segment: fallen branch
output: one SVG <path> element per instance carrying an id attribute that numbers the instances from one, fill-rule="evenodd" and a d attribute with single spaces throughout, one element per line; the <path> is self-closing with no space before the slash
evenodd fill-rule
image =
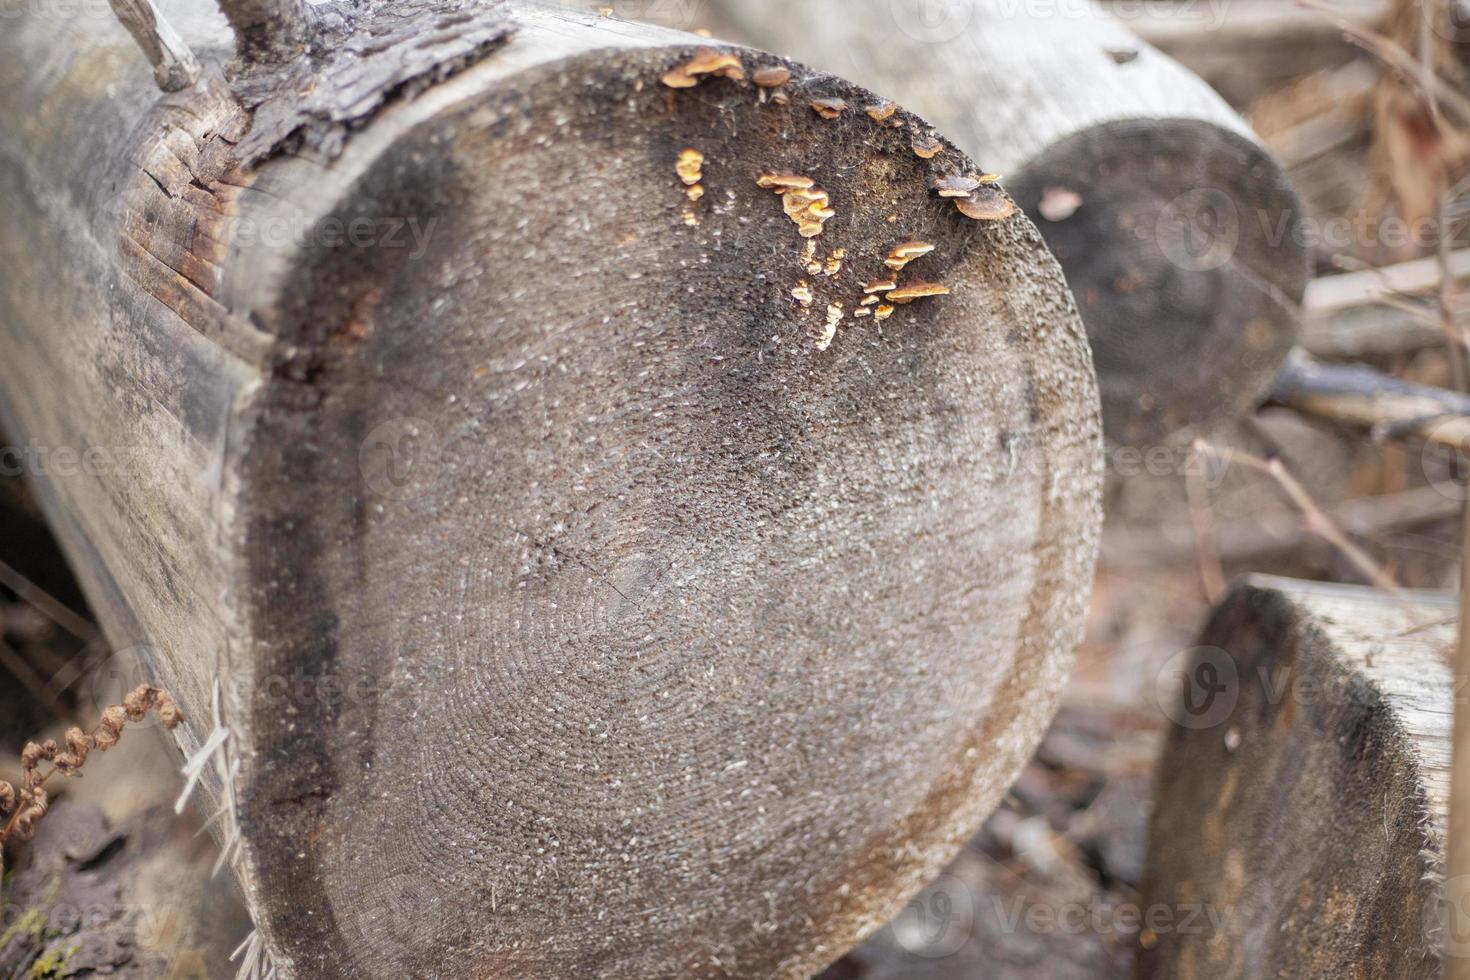
<path id="1" fill-rule="evenodd" d="M 1462 249 L 1450 253 L 1442 259 L 1438 256 L 1418 259 L 1380 268 L 1370 268 L 1315 278 L 1308 284 L 1303 302 L 1304 312 L 1310 316 L 1323 316 L 1345 309 L 1377 303 L 1387 297 L 1406 297 L 1430 292 L 1441 285 L 1445 268 L 1457 279 L 1470 278 L 1470 249 Z"/>
<path id="2" fill-rule="evenodd" d="M 1362 365 L 1324 363 L 1300 352 L 1289 360 L 1270 392 L 1269 401 L 1321 419 L 1370 429 L 1375 438 L 1413 438 L 1463 452 L 1470 448 L 1470 395 L 1408 382 Z"/>

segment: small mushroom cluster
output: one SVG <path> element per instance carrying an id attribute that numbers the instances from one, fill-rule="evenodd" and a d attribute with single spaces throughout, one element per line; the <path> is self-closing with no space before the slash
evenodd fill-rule
<path id="1" fill-rule="evenodd" d="M 1014 214 L 1016 209 L 1014 202 L 998 187 L 999 175 L 991 172 L 971 175 L 942 177 L 935 180 L 932 186 L 940 197 L 953 200 L 958 210 L 967 217 L 980 221 L 1005 219 Z"/>
<path id="2" fill-rule="evenodd" d="M 804 238 L 813 238 L 820 235 L 826 222 L 836 215 L 827 192 L 817 186 L 812 178 L 802 175 L 765 173 L 758 176 L 757 183 L 761 188 L 774 191 L 782 197 L 785 213 L 798 227 L 800 235 Z"/>
<path id="3" fill-rule="evenodd" d="M 707 77 L 722 77 L 742 82 L 746 77 L 742 62 L 733 54 L 719 52 L 709 48 L 699 48 L 692 59 L 684 64 L 676 67 L 663 75 L 660 81 L 667 87 L 676 89 L 693 88 Z"/>
<path id="4" fill-rule="evenodd" d="M 898 106 L 890 101 L 885 100 L 866 107 L 866 113 L 874 121 L 880 123 L 888 123 L 894 126 L 901 126 L 903 122 L 894 119 Z"/>
<path id="5" fill-rule="evenodd" d="M 705 158 L 703 152 L 691 147 L 687 147 L 681 151 L 675 166 L 677 174 L 687 188 L 687 196 L 692 203 L 704 197 L 704 189 L 701 183 L 703 175 L 702 169 Z"/>
<path id="6" fill-rule="evenodd" d="M 885 264 L 896 274 L 864 283 L 863 288 L 865 296 L 862 302 L 863 308 L 879 304 L 873 312 L 875 320 L 883 321 L 893 314 L 893 305 L 905 305 L 917 299 L 935 296 L 948 295 L 951 290 L 940 284 L 929 282 L 914 282 L 900 287 L 896 275 L 912 262 L 934 251 L 935 247 L 932 243 L 910 240 L 894 246 L 885 260 Z M 868 315 L 861 310 L 854 315 L 863 316 Z"/>
<path id="7" fill-rule="evenodd" d="M 840 98 L 817 98 L 810 101 L 811 107 L 815 113 L 824 119 L 831 120 L 839 118 L 848 108 L 848 104 Z"/>
<path id="8" fill-rule="evenodd" d="M 819 351 L 827 350 L 835 337 L 837 328 L 844 315 L 844 310 L 841 304 L 835 302 L 828 305 L 826 320 L 821 331 L 818 336 L 816 347 Z"/>
<path id="9" fill-rule="evenodd" d="M 768 99 L 778 105 L 789 105 L 789 97 L 782 87 L 790 81 L 792 75 L 788 69 L 777 65 L 756 70 L 750 77 L 759 90 L 759 99 L 763 103 Z"/>
<path id="10" fill-rule="evenodd" d="M 810 175 L 764 171 L 756 177 L 757 186 L 776 193 L 806 244 L 799 263 L 810 277 L 835 277 L 843 270 L 846 251 L 837 247 L 824 259 L 818 259 L 814 240 L 823 234 L 826 222 L 837 215 L 829 195 Z M 934 245 L 920 241 L 905 241 L 893 247 L 884 261 L 892 274 L 863 284 L 863 296 L 852 312 L 853 317 L 884 321 L 893 315 L 896 306 L 951 293 L 945 285 L 924 280 L 900 284 L 897 277 L 910 263 L 936 250 Z M 949 173 L 934 178 L 931 187 L 940 198 L 951 200 L 962 215 L 976 221 L 1004 220 L 1015 213 L 1016 206 L 998 185 L 999 176 L 991 173 Z M 691 60 L 666 72 L 660 80 L 667 88 L 696 88 L 705 78 L 718 77 L 747 82 L 746 70 L 737 55 L 700 47 Z M 911 150 L 923 160 L 935 160 L 934 170 L 951 169 L 939 158 L 947 146 L 929 127 L 899 113 L 897 104 L 882 100 L 861 107 L 874 124 L 909 132 Z M 704 154 L 690 146 L 681 152 L 675 166 L 691 204 L 685 214 L 685 224 L 699 224 L 692 205 L 704 196 Z M 761 103 L 791 104 L 785 87 L 793 80 L 791 70 L 778 64 L 755 69 L 747 80 L 757 88 Z M 845 314 L 843 303 L 831 302 L 817 338 L 817 350 L 830 348 Z M 842 98 L 816 95 L 808 100 L 811 110 L 824 120 L 838 120 L 851 106 Z M 803 278 L 791 290 L 791 297 L 806 313 L 818 302 L 810 280 Z M 886 218 L 890 224 L 898 220 L 897 213 Z"/>

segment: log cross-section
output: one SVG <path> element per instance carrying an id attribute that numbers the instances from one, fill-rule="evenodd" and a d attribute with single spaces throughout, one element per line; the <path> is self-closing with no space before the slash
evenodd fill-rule
<path id="1" fill-rule="evenodd" d="M 1239 584 L 1211 618 L 1189 663 L 1164 677 L 1162 706 L 1176 720 L 1159 767 L 1143 908 L 1155 927 L 1144 938 L 1136 976 L 1188 980 L 1199 978 L 1320 977 L 1438 977 L 1442 950 L 1457 958 L 1470 954 L 1470 882 L 1443 887 L 1453 705 L 1462 684 L 1452 679 L 1448 661 L 1455 633 L 1455 600 L 1430 593 L 1389 594 L 1370 589 L 1256 576 Z"/>
<path id="2" fill-rule="evenodd" d="M 1280 166 L 1233 111 L 1206 83 L 1138 38 L 1089 2 L 1033 4 L 1004 0 L 848 2 L 844 0 L 718 0 L 747 39 L 883 92 L 924 116 L 994 173 L 1036 223 L 1069 278 L 1095 351 L 1108 437 L 1122 444 L 1150 446 L 1187 428 L 1205 430 L 1249 413 L 1264 395 L 1298 333 L 1296 306 L 1306 285 L 1307 261 L 1298 202 Z"/>
<path id="3" fill-rule="evenodd" d="M 910 149 L 921 120 L 897 110 L 898 129 L 854 110 L 877 96 L 767 55 L 577 11 L 523 4 L 313 8 L 340 43 L 311 61 L 242 64 L 205 3 L 169 4 L 171 18 L 204 67 L 198 84 L 159 100 L 148 65 L 120 26 L 99 21 L 58 40 L 43 16 L 20 16 L 0 38 L 0 262 L 0 417 L 15 439 L 87 453 L 90 464 L 36 472 L 37 489 L 114 644 L 135 648 L 190 718 L 176 733 L 185 752 L 216 744 L 226 765 L 205 768 L 260 934 L 280 977 L 809 976 L 882 923 L 954 854 L 1008 787 L 1045 729 L 1079 633 L 1098 535 L 1101 450 L 1099 406 L 1085 335 L 1059 269 L 1025 216 L 979 221 L 932 197 L 933 183 L 974 166 L 941 139 L 927 158 Z"/>

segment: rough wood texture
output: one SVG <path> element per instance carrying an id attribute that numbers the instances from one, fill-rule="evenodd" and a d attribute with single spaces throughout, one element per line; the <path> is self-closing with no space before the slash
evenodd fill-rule
<path id="1" fill-rule="evenodd" d="M 156 82 L 163 91 L 170 92 L 181 90 L 197 81 L 201 69 L 197 60 L 169 23 L 163 18 L 153 0 L 111 0 L 111 6 L 119 21 L 125 26 L 154 68 Z"/>
<path id="2" fill-rule="evenodd" d="M 808 107 L 814 97 L 871 103 L 868 92 L 794 66 L 786 105 L 728 77 L 674 90 L 659 78 L 695 55 L 699 39 L 570 11 L 501 3 L 476 14 L 499 23 L 493 42 L 420 60 L 388 11 L 384 60 L 364 75 L 329 73 L 302 102 L 331 108 L 291 125 L 249 114 L 277 93 L 246 69 L 232 91 L 216 69 L 231 53 L 224 22 L 195 5 L 169 13 L 206 67 L 199 86 L 157 101 L 147 66 L 119 26 L 84 18 L 62 43 L 42 17 L 20 17 L 0 39 L 0 262 L 0 397 L 6 429 L 36 445 L 98 451 L 91 466 L 43 471 L 37 487 L 110 637 L 184 706 L 183 749 L 193 754 L 212 732 L 216 681 L 225 742 L 227 825 L 242 836 L 237 868 L 282 977 L 806 975 L 896 912 L 957 850 L 1012 781 L 1045 729 L 1079 632 L 1099 527 L 1100 421 L 1085 336 L 1059 270 L 1025 217 L 978 224 L 930 195 L 931 180 L 971 165 L 948 143 L 927 161 L 910 150 L 913 116 L 882 127 L 855 110 L 829 121 Z M 905 273 L 951 289 L 878 318 L 853 316 L 890 249 L 909 238 L 936 246 Z M 764 170 L 811 175 L 835 210 L 809 258 L 780 197 L 755 185 Z M 686 147 L 702 151 L 702 197 L 692 201 L 675 165 Z M 804 278 L 816 299 L 808 312 L 791 296 Z M 844 308 L 835 336 L 826 332 L 829 303 Z M 777 60 L 740 51 L 748 72 Z"/>
<path id="3" fill-rule="evenodd" d="M 1109 438 L 1136 445 L 1154 442 L 1185 426 L 1205 427 L 1249 412 L 1269 383 L 1298 333 L 1295 311 L 1307 276 L 1306 254 L 1297 233 L 1298 205 L 1282 171 L 1220 97 L 1197 78 L 1095 10 L 1073 3 L 1034 7 L 997 0 L 937 5 L 911 0 L 857 5 L 834 0 L 723 0 L 722 7 L 740 24 L 747 39 L 854 79 L 922 113 L 986 168 L 1005 174 L 1007 188 L 1036 222 L 1067 273 L 1094 346 Z"/>
<path id="4" fill-rule="evenodd" d="M 1204 630 L 1193 661 L 1161 679 L 1161 690 L 1174 692 L 1164 705 L 1177 720 L 1161 760 L 1147 875 L 1146 907 L 1203 907 L 1202 929 L 1160 930 L 1139 962 L 1138 976 L 1191 980 L 1204 977 L 1425 977 L 1438 975 L 1436 949 L 1444 937 L 1439 883 L 1444 855 L 1454 687 L 1447 661 L 1455 636 L 1453 598 L 1420 592 L 1400 599 L 1364 588 L 1255 577 L 1238 585 Z M 1461 922 L 1451 948 L 1460 954 L 1468 935 Z"/>
<path id="5" fill-rule="evenodd" d="M 247 62 L 277 62 L 289 59 L 308 48 L 312 39 L 310 34 L 311 14 L 305 0 L 218 0 L 221 9 L 228 20 L 235 35 L 237 54 Z M 352 5 L 367 6 L 370 0 L 355 0 Z"/>

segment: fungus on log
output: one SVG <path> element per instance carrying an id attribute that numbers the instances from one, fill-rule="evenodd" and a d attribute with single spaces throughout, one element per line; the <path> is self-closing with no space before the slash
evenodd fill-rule
<path id="1" fill-rule="evenodd" d="M 906 132 L 856 111 L 824 119 L 813 100 L 877 101 L 858 87 L 753 52 L 576 11 L 514 3 L 313 5 L 309 44 L 265 32 L 236 55 L 221 17 L 198 1 L 168 7 L 202 69 L 198 83 L 163 97 L 123 27 L 86 15 L 63 37 L 37 12 L 12 20 L 0 40 L 0 262 L 0 419 L 19 441 L 46 451 L 36 485 L 114 645 L 134 648 L 148 677 L 173 692 L 190 720 L 176 732 L 186 753 L 215 752 L 204 772 L 263 940 L 281 977 L 809 975 L 887 919 L 950 859 L 1011 783 L 1046 727 L 1080 629 L 1100 524 L 1100 417 L 1085 335 L 1059 269 L 1024 216 L 977 222 L 931 196 L 931 183 L 970 168 L 956 149 L 922 160 Z M 933 244 L 894 285 L 943 285 L 897 308 L 864 294 L 896 244 Z"/>
<path id="2" fill-rule="evenodd" d="M 1306 285 L 1307 263 L 1296 198 L 1282 170 L 1235 113 L 1204 82 L 1088 5 L 1070 4 L 1033 11 L 1023 4 L 984 0 L 935 7 L 913 0 L 858 5 L 834 0 L 722 0 L 722 8 L 751 41 L 881 91 L 926 117 L 962 149 L 1005 177 L 1005 185 L 1037 225 L 1067 274 L 1092 340 L 1109 439 L 1133 445 L 1152 444 L 1186 426 L 1204 428 L 1248 414 L 1266 390 L 1298 333 L 1296 307 Z"/>
<path id="3" fill-rule="evenodd" d="M 1256 576 L 1239 584 L 1214 614 L 1188 664 L 1161 678 L 1162 703 L 1175 720 L 1159 769 L 1143 908 L 1154 917 L 1136 975 L 1173 978 L 1342 977 L 1424 977 L 1438 974 L 1438 947 L 1447 942 L 1456 956 L 1470 954 L 1469 883 L 1441 899 L 1455 690 L 1448 659 L 1455 642 L 1454 598 L 1429 593 L 1388 594 L 1363 587 L 1330 585 Z"/>

